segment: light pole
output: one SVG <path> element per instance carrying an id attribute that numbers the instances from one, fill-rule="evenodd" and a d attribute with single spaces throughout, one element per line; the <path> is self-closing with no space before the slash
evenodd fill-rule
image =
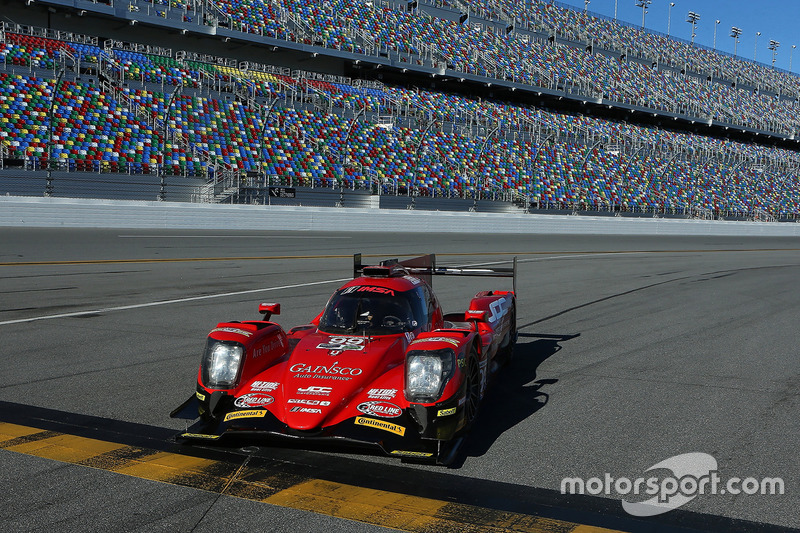
<path id="1" fill-rule="evenodd" d="M 617 14 L 618 0 L 615 0 L 614 17 L 615 22 L 617 19 Z"/>
<path id="2" fill-rule="evenodd" d="M 687 17 L 686 21 L 692 25 L 691 43 L 693 46 L 696 33 L 696 28 L 697 22 L 700 18 L 700 15 L 692 11 L 689 11 Z"/>
<path id="3" fill-rule="evenodd" d="M 652 3 L 652 0 L 635 0 L 635 3 L 636 7 L 641 7 L 642 9 L 642 29 L 646 28 L 645 27 L 645 16 L 647 11 L 646 10 L 648 6 Z"/>
<path id="4" fill-rule="evenodd" d="M 776 58 L 777 54 L 777 50 L 780 45 L 780 42 L 771 39 L 768 48 L 772 53 L 772 67 L 774 70 L 775 66 Z"/>
<path id="5" fill-rule="evenodd" d="M 737 52 L 737 46 L 739 41 L 739 37 L 742 33 L 742 30 L 740 28 L 733 26 L 731 30 L 730 36 L 734 39 L 734 55 L 736 58 Z"/>
<path id="6" fill-rule="evenodd" d="M 671 24 L 671 8 L 675 6 L 675 2 L 670 2 L 668 10 L 668 37 L 670 36 Z"/>
<path id="7" fill-rule="evenodd" d="M 754 61 L 756 61 L 757 53 L 757 44 L 758 38 L 761 34 L 761 32 L 756 32 L 755 42 L 754 49 Z"/>
<path id="8" fill-rule="evenodd" d="M 791 73 L 792 69 L 792 66 L 793 52 L 796 47 L 796 45 L 792 45 L 791 48 L 790 53 L 789 70 Z"/>
<path id="9" fill-rule="evenodd" d="M 713 42 L 713 50 L 716 50 L 717 27 L 721 21 L 718 19 L 716 20 L 715 21 L 714 31 Z"/>
<path id="10" fill-rule="evenodd" d="M 586 15 L 588 8 L 589 3 L 590 5 L 591 0 L 584 0 L 584 14 Z"/>

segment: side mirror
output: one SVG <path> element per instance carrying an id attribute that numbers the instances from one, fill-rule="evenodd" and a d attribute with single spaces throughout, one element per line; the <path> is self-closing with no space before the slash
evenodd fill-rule
<path id="1" fill-rule="evenodd" d="M 265 321 L 269 320 L 273 314 L 276 315 L 280 314 L 280 303 L 259 303 L 259 312 L 263 314 Z"/>

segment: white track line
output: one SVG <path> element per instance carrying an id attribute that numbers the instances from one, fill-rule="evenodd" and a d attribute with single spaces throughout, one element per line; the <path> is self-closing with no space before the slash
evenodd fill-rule
<path id="1" fill-rule="evenodd" d="M 346 282 L 353 278 L 343 278 L 331 280 L 264 288 L 184 298 L 105 308 L 75 312 L 41 316 L 5 321 L 0 321 L 0 326 L 54 319 L 74 317 L 83 315 L 103 313 L 172 304 L 248 294 L 334 283 Z M 648 252 L 626 252 L 620 253 L 578 254 L 522 259 L 518 259 L 518 263 L 525 263 L 559 259 L 566 259 L 615 255 L 640 254 Z M 510 263 L 510 260 L 501 262 L 481 263 L 468 266 L 484 266 Z"/>
<path id="2" fill-rule="evenodd" d="M 242 239 L 307 239 L 320 239 L 324 240 L 339 239 L 343 239 L 348 240 L 353 238 L 346 236 L 298 236 L 276 235 L 135 235 L 129 235 L 125 234 L 117 236 L 120 238 L 165 239 L 186 239 L 209 238 Z"/>
<path id="3" fill-rule="evenodd" d="M 340 283 L 351 280 L 352 278 L 337 279 L 306 283 L 246 290 L 169 300 L 157 301 L 138 304 L 105 308 L 75 312 L 41 316 L 5 321 L 0 322 L 0 326 L 45 320 L 74 317 L 90 314 L 106 313 L 110 312 L 165 305 L 240 295 L 304 287 L 334 283 Z"/>
<path id="4" fill-rule="evenodd" d="M 620 252 L 609 252 L 561 255 L 546 256 L 533 258 L 517 258 L 517 264 L 526 263 L 539 262 L 552 260 L 593 257 L 614 256 L 634 255 L 641 254 L 647 254 L 652 253 L 645 251 L 624 251 Z M 468 268 L 484 266 L 509 265 L 513 263 L 510 259 L 505 261 L 501 261 L 478 263 L 466 265 L 461 265 L 460 268 Z"/>

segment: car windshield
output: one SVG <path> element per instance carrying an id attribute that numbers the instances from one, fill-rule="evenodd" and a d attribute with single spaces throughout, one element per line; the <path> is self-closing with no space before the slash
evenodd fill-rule
<path id="1" fill-rule="evenodd" d="M 412 331 L 417 328 L 418 322 L 412 309 L 415 298 L 412 291 L 399 292 L 381 287 L 362 286 L 344 288 L 334 294 L 328 303 L 319 323 L 320 331 L 331 333 L 359 333 L 375 335 L 387 335 Z"/>

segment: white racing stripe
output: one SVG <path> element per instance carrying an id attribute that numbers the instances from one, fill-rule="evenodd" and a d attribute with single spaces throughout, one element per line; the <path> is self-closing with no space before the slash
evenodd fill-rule
<path id="1" fill-rule="evenodd" d="M 90 314 L 95 314 L 165 305 L 210 299 L 272 291 L 304 287 L 334 283 L 341 283 L 347 281 L 353 278 L 337 279 L 306 283 L 254 289 L 192 297 L 169 300 L 165 300 L 136 304 L 104 308 L 75 312 L 33 317 L 4 321 L 0 322 L 0 326 L 45 320 L 80 316 Z"/>

